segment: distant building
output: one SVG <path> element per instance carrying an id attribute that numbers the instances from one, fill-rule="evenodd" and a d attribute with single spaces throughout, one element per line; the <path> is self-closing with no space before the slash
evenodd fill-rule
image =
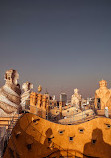
<path id="1" fill-rule="evenodd" d="M 94 97 L 90 98 L 87 98 L 87 105 L 95 104 L 94 103 Z"/>
<path id="2" fill-rule="evenodd" d="M 49 99 L 47 100 L 50 100 L 50 96 L 46 88 L 46 91 L 44 95 Z"/>
<path id="3" fill-rule="evenodd" d="M 51 96 L 49 94 L 46 88 L 46 91 L 44 95 L 48 98 L 50 107 L 53 108 L 55 106 L 57 106 L 57 100 L 55 99 L 55 95 Z"/>
<path id="4" fill-rule="evenodd" d="M 65 105 L 67 101 L 67 95 L 65 93 L 61 93 L 60 96 L 60 101 L 64 103 Z"/>
<path id="5" fill-rule="evenodd" d="M 56 98 L 54 94 L 52 97 L 52 100 L 56 100 Z"/>
<path id="6" fill-rule="evenodd" d="M 81 101 L 82 106 L 86 106 L 87 104 L 87 100 L 83 98 L 82 99 L 82 103 Z"/>

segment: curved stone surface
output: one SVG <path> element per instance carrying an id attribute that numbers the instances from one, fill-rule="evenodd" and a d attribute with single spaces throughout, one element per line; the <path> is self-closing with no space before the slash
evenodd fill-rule
<path id="1" fill-rule="evenodd" d="M 8 142 L 8 145 L 6 151 L 4 155 L 4 158 L 11 158 L 11 156 L 10 152 L 11 150 L 13 155 L 18 155 L 18 157 L 23 158 L 44 158 L 42 157 L 53 158 L 68 157 L 72 158 L 76 157 L 80 158 L 84 158 L 88 157 L 93 158 L 110 158 L 111 156 L 111 119 L 103 117 L 100 117 L 92 119 L 92 120 L 77 124 L 78 125 L 65 125 L 57 124 L 39 117 L 36 115 L 29 113 L 28 114 L 24 114 L 18 121 L 16 125 L 14 127 L 12 132 L 11 137 Z M 16 147 L 14 145 L 15 143 Z"/>
<path id="2" fill-rule="evenodd" d="M 17 111 L 21 110 L 20 100 L 21 101 L 20 95 L 21 93 L 20 86 L 21 85 L 17 84 L 17 80 L 19 77 L 19 75 L 16 70 L 11 70 L 13 69 L 9 70 L 6 71 L 4 79 L 6 80 L 6 82 L 4 86 L 0 88 L 0 117 L 6 117 L 14 115 L 14 113 L 19 112 Z"/>

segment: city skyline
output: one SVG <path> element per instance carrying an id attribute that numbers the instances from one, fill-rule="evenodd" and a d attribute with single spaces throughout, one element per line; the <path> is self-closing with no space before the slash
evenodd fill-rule
<path id="1" fill-rule="evenodd" d="M 96 1 L 96 0 L 91 1 L 85 0 L 84 1 L 78 0 L 72 0 L 68 1 L 64 0 L 59 1 L 59 0 L 54 1 L 48 0 L 37 1 L 21 0 L 17 2 L 13 0 L 9 2 L 8 0 L 5 1 L 1 0 L 0 3 L 0 17 L 1 21 L 0 30 L 0 56 L 0 88 L 4 83 L 4 79 L 3 81 L 5 71 L 9 69 L 14 69 L 18 71 L 19 75 L 19 82 L 21 86 L 24 82 L 28 81 L 34 84 L 34 90 L 36 91 L 39 84 L 43 87 L 43 93 L 47 89 L 50 94 L 58 96 L 62 92 L 66 93 L 69 99 L 73 93 L 73 88 L 78 88 L 83 97 L 87 97 L 94 96 L 95 90 L 99 88 L 99 82 L 103 77 L 108 83 L 108 87 L 111 88 L 111 73 L 110 69 L 111 65 L 110 58 L 111 60 L 111 19 L 110 21 L 111 13 L 111 2 L 108 0 L 105 1 L 101 0 Z"/>

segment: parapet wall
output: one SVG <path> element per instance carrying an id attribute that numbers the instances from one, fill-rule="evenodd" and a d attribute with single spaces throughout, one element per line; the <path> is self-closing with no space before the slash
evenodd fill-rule
<path id="1" fill-rule="evenodd" d="M 76 156 L 83 158 L 84 157 L 85 158 L 89 156 L 93 158 L 99 157 L 100 158 L 110 158 L 111 156 L 111 119 L 102 117 L 99 117 L 87 122 L 76 125 L 66 125 L 56 124 L 54 123 L 41 118 L 33 114 L 29 113 L 30 114 L 25 114 L 18 122 L 13 130 L 11 138 L 9 142 L 8 147 L 5 153 L 4 158 L 10 158 L 10 150 L 14 155 L 16 154 L 23 158 L 25 157 L 30 158 L 30 157 L 37 158 L 49 157 L 51 158 L 55 156 L 58 158 L 61 156 L 70 156 L 70 158 L 72 158 Z"/>

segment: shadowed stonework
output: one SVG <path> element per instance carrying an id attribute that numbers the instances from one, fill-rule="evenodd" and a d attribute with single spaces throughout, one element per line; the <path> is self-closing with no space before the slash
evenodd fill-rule
<path id="1" fill-rule="evenodd" d="M 111 156 L 111 145 L 106 143 L 103 138 L 103 134 L 101 129 L 97 128 L 93 130 L 92 134 L 92 138 L 90 142 L 85 144 L 84 147 L 84 153 L 83 151 L 84 155 L 84 158 L 88 157 L 97 158 L 110 158 Z M 86 155 L 88 156 L 85 156 Z"/>

